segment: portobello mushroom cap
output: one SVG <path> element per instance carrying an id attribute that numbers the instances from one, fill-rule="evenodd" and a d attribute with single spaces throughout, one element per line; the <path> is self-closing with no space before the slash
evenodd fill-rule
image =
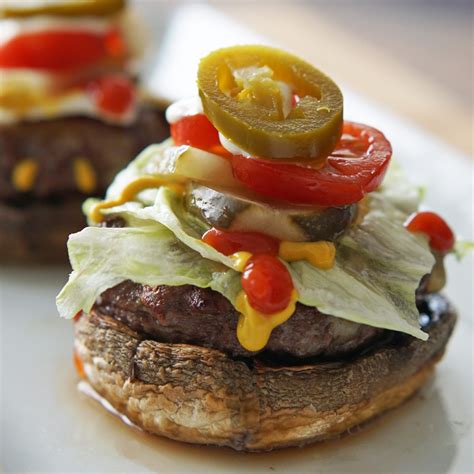
<path id="1" fill-rule="evenodd" d="M 261 198 L 248 193 L 239 195 L 237 191 L 221 191 L 192 182 L 188 187 L 186 195 L 186 204 L 188 211 L 198 216 L 211 226 L 232 231 L 250 231 L 261 232 L 282 240 L 301 241 L 336 240 L 350 225 L 357 215 L 357 204 L 335 207 L 325 207 L 291 206 L 286 203 L 268 201 L 263 203 Z"/>
<path id="2" fill-rule="evenodd" d="M 352 358 L 339 361 L 294 365 L 275 365 L 255 357 L 247 360 L 235 359 L 218 350 L 193 345 L 164 343 L 147 339 L 124 324 L 95 310 L 75 321 L 75 351 L 83 365 L 84 373 L 91 386 L 117 410 L 145 431 L 185 442 L 226 446 L 237 450 L 258 451 L 301 445 L 339 436 L 354 427 L 400 404 L 416 392 L 427 380 L 444 351 L 456 320 L 455 312 L 449 306 L 439 318 L 434 318 L 427 328 L 430 337 L 426 342 L 395 332 L 392 340 Z"/>

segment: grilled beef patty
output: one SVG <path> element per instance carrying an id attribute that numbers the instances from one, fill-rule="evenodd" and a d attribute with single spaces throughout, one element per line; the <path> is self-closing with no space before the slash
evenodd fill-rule
<path id="1" fill-rule="evenodd" d="M 162 111 L 143 105 L 135 123 L 127 127 L 109 125 L 93 118 L 77 117 L 60 118 L 47 121 L 27 122 L 0 127 L 0 262 L 51 263 L 68 262 L 66 243 L 68 235 L 81 229 L 86 223 L 80 205 L 86 197 L 79 187 L 74 171 L 74 163 L 77 157 L 87 161 L 97 180 L 96 188 L 90 193 L 97 196 L 102 195 L 114 176 L 123 168 L 147 145 L 161 141 L 168 136 L 168 128 Z M 25 159 L 34 161 L 38 171 L 29 190 L 21 192 L 12 185 L 15 168 Z"/>
<path id="2" fill-rule="evenodd" d="M 107 124 L 93 118 L 81 117 L 67 117 L 44 121 L 19 123 L 0 127 L 0 200 L 13 205 L 23 205 L 26 200 L 47 199 L 60 196 L 70 197 L 74 193 L 79 193 L 73 169 L 74 158 L 83 158 L 89 162 L 97 178 L 97 187 L 92 194 L 101 195 L 117 173 L 123 168 L 147 145 L 160 142 L 168 136 L 168 128 L 162 111 L 145 106 L 140 111 L 136 122 L 130 126 L 123 127 Z M 27 194 L 17 191 L 12 183 L 12 176 L 15 168 L 23 159 L 31 159 L 38 164 L 38 174 L 31 190 Z"/>
<path id="3" fill-rule="evenodd" d="M 81 211 L 81 205 L 84 198 L 76 194 L 68 198 L 64 198 L 59 202 L 44 200 L 33 202 L 24 207 L 11 206 L 0 202 L 0 263 L 64 263 L 68 261 L 66 242 L 69 234 L 81 230 L 87 222 Z"/>
<path id="4" fill-rule="evenodd" d="M 236 357 L 247 357 L 255 354 L 244 349 L 237 340 L 236 331 L 239 314 L 225 297 L 210 289 L 204 289 L 188 285 L 171 287 L 162 285 L 153 287 L 126 281 L 103 293 L 96 302 L 95 309 L 124 323 L 131 328 L 159 341 L 177 343 L 188 343 L 218 349 Z M 266 354 L 283 358 L 306 358 L 310 357 L 335 358 L 362 349 L 383 335 L 385 331 L 381 329 L 354 323 L 319 312 L 316 308 L 309 307 L 298 303 L 294 315 L 286 322 L 274 330 L 264 351 Z"/>

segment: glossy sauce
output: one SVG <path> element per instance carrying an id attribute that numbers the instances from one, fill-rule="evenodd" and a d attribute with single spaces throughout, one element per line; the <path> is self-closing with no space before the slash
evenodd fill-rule
<path id="1" fill-rule="evenodd" d="M 295 310 L 298 294 L 296 290 L 292 289 L 289 302 L 283 310 L 270 314 L 265 314 L 252 307 L 245 292 L 241 291 L 236 299 L 235 307 L 241 314 L 238 322 L 237 331 L 237 337 L 241 345 L 246 349 L 250 351 L 259 351 L 265 347 L 270 337 L 272 330 L 286 321 L 291 317 Z"/>
<path id="2" fill-rule="evenodd" d="M 229 255 L 234 262 L 234 269 L 242 273 L 241 281 L 243 289 L 236 298 L 235 307 L 240 313 L 237 331 L 237 337 L 241 345 L 249 351 L 259 351 L 265 347 L 274 328 L 288 320 L 294 312 L 298 296 L 287 268 L 281 262 L 278 257 L 289 262 L 300 260 L 306 260 L 314 266 L 321 269 L 329 269 L 333 266 L 336 252 L 333 242 L 321 242 L 303 243 L 282 241 L 258 232 L 233 232 L 212 228 L 203 235 L 203 241 L 225 255 Z"/>
<path id="3" fill-rule="evenodd" d="M 279 256 L 284 260 L 288 262 L 292 262 L 300 260 L 306 260 L 318 269 L 329 269 L 333 268 L 336 251 L 334 243 L 326 241 L 312 242 L 297 242 L 281 241 L 279 249 Z"/>
<path id="4" fill-rule="evenodd" d="M 289 262 L 305 260 L 319 269 L 331 269 L 334 263 L 335 249 L 334 243 L 325 241 L 308 243 L 282 241 L 258 232 L 230 232 L 212 228 L 202 236 L 203 241 L 225 255 L 231 256 L 235 270 L 242 272 L 242 285 L 244 289 L 237 298 L 236 308 L 241 314 L 238 326 L 237 336 L 242 346 L 250 350 L 261 350 L 266 344 L 273 329 L 287 320 L 294 312 L 298 294 L 293 284 L 291 276 L 287 268 L 278 257 Z M 167 182 L 159 177 L 148 176 L 137 179 L 126 186 L 117 199 L 103 201 L 92 207 L 89 216 L 93 222 L 101 222 L 104 217 L 101 211 L 124 204 L 134 199 L 137 194 L 146 189 L 167 185 L 179 192 L 184 192 L 182 184 Z"/>
<path id="5" fill-rule="evenodd" d="M 252 257 L 252 253 L 244 251 L 240 251 L 232 254 L 230 257 L 234 262 L 234 269 L 239 272 L 243 272 L 247 264 L 249 259 Z"/>
<path id="6" fill-rule="evenodd" d="M 411 232 L 425 234 L 429 240 L 430 247 L 434 250 L 440 252 L 447 252 L 453 249 L 455 242 L 455 237 L 453 232 L 444 219 L 434 212 L 424 211 L 414 213 L 410 216 L 404 226 Z"/>
<path id="7" fill-rule="evenodd" d="M 148 176 L 144 177 L 141 177 L 130 183 L 123 189 L 119 197 L 114 200 L 108 200 L 98 203 L 91 209 L 89 217 L 93 222 L 100 223 L 103 219 L 102 211 L 106 209 L 112 208 L 123 204 L 134 199 L 137 194 L 146 189 L 153 188 L 158 188 L 162 186 L 167 186 L 173 189 L 177 192 L 182 193 L 184 190 L 183 186 L 177 183 L 171 183 L 157 177 Z"/>
<path id="8" fill-rule="evenodd" d="M 219 230 L 221 229 L 211 228 L 201 237 L 204 242 L 225 255 L 229 255 L 243 251 L 253 254 L 259 254 L 278 255 L 278 252 L 280 243 L 278 239 L 259 232 L 229 231 Z"/>

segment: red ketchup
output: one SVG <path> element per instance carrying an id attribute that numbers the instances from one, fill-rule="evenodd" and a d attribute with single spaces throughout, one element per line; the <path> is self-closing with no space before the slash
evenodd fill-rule
<path id="1" fill-rule="evenodd" d="M 79 320 L 83 314 L 83 311 L 81 310 L 79 311 L 78 311 L 72 319 L 75 322 Z"/>
<path id="2" fill-rule="evenodd" d="M 416 233 L 423 233 L 428 236 L 430 245 L 432 249 L 443 253 L 448 252 L 453 248 L 455 241 L 454 233 L 445 221 L 438 214 L 427 211 L 423 211 L 412 214 L 404 225 L 410 231 Z"/>
<path id="3" fill-rule="evenodd" d="M 241 282 L 250 304 L 255 309 L 265 314 L 272 314 L 284 310 L 290 302 L 293 286 L 292 279 L 286 267 L 279 259 L 274 256 L 266 254 L 259 254 L 252 256 L 247 263 L 243 272 Z"/>
<path id="4" fill-rule="evenodd" d="M 203 235 L 202 240 L 206 243 L 225 255 L 229 255 L 241 251 L 245 251 L 254 254 L 263 254 L 278 255 L 280 243 L 278 239 L 266 235 L 262 233 L 256 232 L 230 231 L 225 231 L 214 228 L 212 228 Z"/>
<path id="5" fill-rule="evenodd" d="M 279 249 L 279 240 L 258 232 L 225 231 L 213 228 L 203 235 L 203 241 L 225 255 L 229 255 L 243 251 L 251 253 L 251 257 L 246 264 L 241 277 L 242 286 L 252 307 L 264 314 L 272 314 L 285 309 L 290 302 L 293 286 L 292 279 L 286 267 L 277 257 Z"/>

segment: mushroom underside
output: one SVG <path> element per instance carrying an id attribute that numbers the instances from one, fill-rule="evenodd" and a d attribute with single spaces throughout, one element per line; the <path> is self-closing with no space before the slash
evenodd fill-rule
<path id="1" fill-rule="evenodd" d="M 234 359 L 220 351 L 193 345 L 164 343 L 147 339 L 124 324 L 95 310 L 82 316 L 75 324 L 75 351 L 83 365 L 85 374 L 92 387 L 116 409 L 145 431 L 185 442 L 226 446 L 237 450 L 262 451 L 292 446 L 298 446 L 335 437 L 402 403 L 417 391 L 427 380 L 442 355 L 455 323 L 455 313 L 450 309 L 428 327 L 429 339 L 425 342 L 408 336 L 402 337 L 347 360 L 287 366 L 275 366 L 257 358 L 246 360 Z"/>

